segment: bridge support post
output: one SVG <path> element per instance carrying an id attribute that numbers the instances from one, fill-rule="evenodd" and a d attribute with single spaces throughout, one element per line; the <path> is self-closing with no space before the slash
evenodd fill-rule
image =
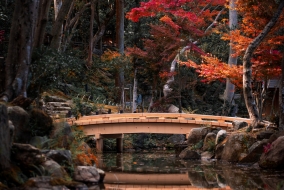
<path id="1" fill-rule="evenodd" d="M 123 138 L 116 138 L 116 148 L 118 153 L 122 153 L 123 151 Z"/>
<path id="2" fill-rule="evenodd" d="M 100 139 L 96 139 L 96 149 L 98 153 L 102 153 L 103 151 L 103 140 L 101 137 Z"/>

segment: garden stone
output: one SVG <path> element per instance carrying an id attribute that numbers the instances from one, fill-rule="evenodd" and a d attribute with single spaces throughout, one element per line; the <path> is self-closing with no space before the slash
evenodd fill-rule
<path id="1" fill-rule="evenodd" d="M 29 114 L 22 108 L 18 106 L 11 106 L 13 107 L 8 107 L 8 113 L 9 121 L 10 119 L 14 126 L 14 142 L 21 143 L 29 143 L 29 142 L 31 138 L 31 133 L 29 129 L 27 127 L 29 120 Z"/>
<path id="2" fill-rule="evenodd" d="M 248 123 L 243 121 L 236 121 L 238 120 L 232 122 L 233 127 L 235 130 L 239 130 L 240 129 L 248 126 Z"/>
<path id="3" fill-rule="evenodd" d="M 216 138 L 215 145 L 219 144 L 221 142 L 226 138 L 227 134 L 226 130 L 220 130 L 217 134 Z"/>
<path id="4" fill-rule="evenodd" d="M 255 142 L 248 150 L 248 151 L 247 155 L 243 157 L 240 161 L 242 163 L 247 163 L 258 162 L 260 157 L 261 157 L 262 153 L 263 153 L 264 145 L 266 145 L 268 141 L 268 139 L 263 139 L 265 140 Z"/>
<path id="5" fill-rule="evenodd" d="M 51 180 L 52 182 L 53 178 L 49 176 L 41 176 L 39 177 L 35 177 L 31 178 L 27 181 L 24 189 L 27 190 L 68 190 L 70 189 L 63 185 L 54 185 L 56 186 L 51 185 Z"/>
<path id="6" fill-rule="evenodd" d="M 95 183 L 99 182 L 100 178 L 99 172 L 98 171 L 96 167 L 92 166 L 77 166 L 75 169 L 74 175 L 74 179 L 78 181 L 85 182 Z"/>
<path id="7" fill-rule="evenodd" d="M 200 127 L 202 128 L 193 128 L 190 132 L 188 137 L 187 142 L 188 145 L 192 145 L 197 143 L 201 140 L 203 140 L 209 131 L 209 128 L 205 127 Z"/>
<path id="8" fill-rule="evenodd" d="M 47 157 L 53 160 L 62 165 L 67 164 L 71 164 L 72 160 L 72 156 L 70 150 L 42 150 L 42 154 L 43 152 L 46 156 Z"/>
<path id="9" fill-rule="evenodd" d="M 202 150 L 205 151 L 214 151 L 215 147 L 216 135 L 215 133 L 208 133 L 205 138 L 203 144 L 203 146 Z"/>
<path id="10" fill-rule="evenodd" d="M 179 154 L 179 158 L 187 160 L 185 159 L 199 159 L 201 158 L 200 154 L 195 151 L 191 150 L 189 147 L 185 149 Z"/>
<path id="11" fill-rule="evenodd" d="M 261 168 L 270 169 L 278 169 L 276 170 L 284 169 L 284 136 L 280 136 L 270 145 L 271 144 L 266 145 L 268 146 L 266 152 L 264 152 L 261 156 L 259 161 L 259 165 Z"/>
<path id="12" fill-rule="evenodd" d="M 68 177 L 68 175 L 66 171 L 56 162 L 52 160 L 48 160 L 46 161 L 41 165 L 46 169 L 44 170 L 48 171 L 48 174 L 53 177 L 61 178 L 65 179 L 64 178 Z"/>
<path id="13" fill-rule="evenodd" d="M 19 167 L 28 170 L 33 170 L 34 168 L 34 166 L 36 166 L 40 165 L 46 161 L 46 158 L 44 154 L 42 154 L 40 150 L 29 144 L 24 144 L 14 143 L 12 147 L 12 156 L 13 161 L 17 163 Z"/>
<path id="14" fill-rule="evenodd" d="M 246 133 L 234 133 L 229 136 L 222 153 L 221 159 L 225 161 L 232 162 L 238 162 L 242 157 L 244 152 L 246 155 L 248 151 L 248 149 L 256 140 L 248 134 Z"/>

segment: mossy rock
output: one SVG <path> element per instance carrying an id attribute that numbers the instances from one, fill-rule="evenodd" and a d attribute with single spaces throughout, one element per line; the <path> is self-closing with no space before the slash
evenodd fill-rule
<path id="1" fill-rule="evenodd" d="M 30 114 L 30 120 L 28 125 L 30 130 L 32 134 L 32 136 L 49 136 L 54 127 L 52 118 L 43 111 L 38 109 L 33 109 Z"/>

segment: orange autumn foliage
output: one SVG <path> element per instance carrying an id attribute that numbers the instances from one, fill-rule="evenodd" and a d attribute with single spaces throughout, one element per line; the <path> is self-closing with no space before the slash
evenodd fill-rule
<path id="1" fill-rule="evenodd" d="M 76 155 L 76 161 L 75 161 L 76 163 L 88 166 L 93 166 L 94 164 L 98 165 L 98 161 L 97 157 L 93 154 L 91 150 L 90 149 L 86 151 L 88 152 L 86 152 L 80 153 Z"/>

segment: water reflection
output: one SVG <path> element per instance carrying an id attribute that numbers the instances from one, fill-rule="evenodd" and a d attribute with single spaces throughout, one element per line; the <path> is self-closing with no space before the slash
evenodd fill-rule
<path id="1" fill-rule="evenodd" d="M 155 153 L 125 153 L 121 154 L 111 153 L 106 153 L 99 155 L 99 167 L 103 169 L 106 173 L 105 182 L 105 186 L 123 184 L 124 186 L 131 185 L 131 187 L 138 186 L 142 187 L 146 185 L 150 185 L 158 187 L 179 187 L 185 189 L 192 189 L 195 187 L 206 189 L 234 189 L 238 190 L 251 189 L 284 190 L 284 171 L 280 172 L 275 172 L 267 171 L 251 166 L 240 166 L 215 162 L 188 161 L 184 161 L 177 158 L 174 153 L 162 152 L 157 152 Z"/>

